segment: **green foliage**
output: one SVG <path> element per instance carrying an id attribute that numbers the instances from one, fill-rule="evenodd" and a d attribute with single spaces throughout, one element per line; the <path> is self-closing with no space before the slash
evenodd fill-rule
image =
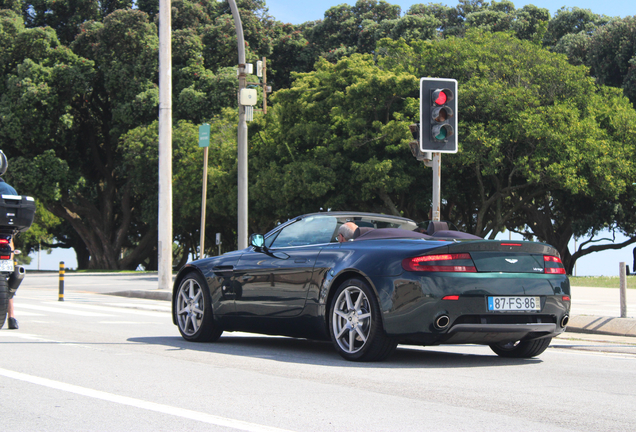
<path id="1" fill-rule="evenodd" d="M 203 163 L 203 149 L 198 147 L 198 125 L 182 120 L 175 125 L 172 138 L 173 146 L 173 230 L 176 240 L 181 246 L 180 254 L 187 256 L 191 252 L 196 252 L 199 241 L 201 202 L 201 187 Z M 213 246 L 213 237 L 216 232 L 230 233 L 235 231 L 236 203 L 236 132 L 235 128 L 236 114 L 229 110 L 224 110 L 222 114 L 211 119 L 211 144 L 209 148 L 208 188 L 206 228 L 209 238 L 207 242 L 208 246 Z M 130 131 L 122 137 L 122 149 L 124 153 L 124 160 L 120 170 L 126 172 L 132 185 L 132 192 L 142 203 L 141 211 L 143 220 L 156 224 L 158 195 L 158 123 L 154 122 L 147 126 L 142 126 Z M 232 238 L 226 238 L 224 242 L 228 248 L 236 241 Z"/>
<path id="2" fill-rule="evenodd" d="M 416 76 L 452 76 L 459 80 L 460 153 L 444 159 L 443 195 L 449 200 L 444 211 L 448 219 L 469 231 L 493 237 L 505 227 L 514 230 L 528 229 L 540 239 L 556 246 L 569 264 L 570 258 L 567 245 L 572 233 L 593 235 L 605 227 L 620 227 L 631 234 L 634 220 L 632 209 L 634 201 L 627 197 L 634 174 L 633 156 L 636 145 L 633 132 L 636 125 L 636 113 L 619 90 L 595 85 L 586 68 L 570 66 L 564 56 L 552 54 L 532 43 L 521 41 L 509 35 L 469 31 L 463 39 L 449 38 L 441 41 L 407 44 L 385 40 L 381 43 L 386 55 L 380 65 L 393 70 L 414 71 Z M 592 212 L 594 220 L 586 218 Z"/>
<path id="3" fill-rule="evenodd" d="M 372 56 L 355 54 L 334 64 L 322 60 L 317 63 L 315 72 L 299 75 L 291 88 L 279 91 L 273 96 L 274 108 L 263 122 L 253 125 L 251 129 L 250 168 L 256 172 L 249 194 L 260 198 L 249 207 L 260 217 L 249 221 L 254 228 L 270 228 L 275 221 L 282 221 L 299 213 L 315 212 L 321 209 L 373 211 L 411 216 L 418 218 L 426 216 L 429 200 L 420 188 L 425 172 L 421 164 L 414 164 L 408 148 L 408 125 L 417 115 L 418 78 L 405 73 L 397 73 L 377 67 Z"/>
<path id="4" fill-rule="evenodd" d="M 582 9 L 577 7 L 571 8 L 563 7 L 556 12 L 554 19 L 550 20 L 544 42 L 549 47 L 555 46 L 564 36 L 571 34 L 577 34 L 582 33 L 590 36 L 597 28 L 606 24 L 610 21 L 610 18 L 603 15 L 594 14 L 590 9 Z"/>
<path id="5" fill-rule="evenodd" d="M 622 88 L 633 103 L 636 104 L 636 47 L 636 17 L 631 16 L 620 20 L 615 20 L 598 29 L 590 38 L 586 64 L 590 67 L 592 75 L 596 77 L 599 84 L 607 85 Z"/>
<path id="6" fill-rule="evenodd" d="M 278 90 L 271 98 L 268 114 L 250 123 L 250 230 L 262 232 L 288 217 L 322 208 L 368 210 L 428 219 L 431 173 L 414 161 L 408 149 L 410 123 L 418 119 L 418 81 L 421 76 L 456 77 L 460 86 L 460 154 L 444 157 L 444 217 L 464 229 L 491 237 L 504 228 L 521 231 L 557 246 L 568 264 L 597 247 L 591 246 L 570 256 L 566 243 L 572 235 L 591 235 L 608 228 L 636 235 L 636 194 L 630 186 L 634 177 L 634 110 L 623 93 L 635 101 L 636 71 L 634 19 L 613 20 L 578 8 L 560 10 L 551 20 L 548 10 L 529 5 L 517 10 L 511 1 L 460 0 L 457 5 L 415 4 L 403 16 L 399 7 L 383 1 L 363 0 L 330 8 L 322 20 L 296 25 L 277 23 L 261 0 L 239 0 L 249 62 L 268 56 L 268 83 Z M 12 160 L 9 177 L 22 193 L 34 195 L 40 204 L 36 226 L 23 240 L 26 251 L 38 242 L 75 248 L 84 267 L 135 268 L 139 262 L 150 268 L 156 267 L 158 0 L 114 1 L 39 0 L 30 1 L 0 1 L 0 146 Z M 197 125 L 208 120 L 212 127 L 208 204 L 208 252 L 215 232 L 223 232 L 224 250 L 233 247 L 236 209 L 236 31 L 227 2 L 172 0 L 175 235 L 182 258 L 198 247 L 201 152 L 196 145 Z"/>

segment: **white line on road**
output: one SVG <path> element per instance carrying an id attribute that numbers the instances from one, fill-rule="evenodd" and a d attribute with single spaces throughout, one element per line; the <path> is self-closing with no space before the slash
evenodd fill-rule
<path id="1" fill-rule="evenodd" d="M 40 306 L 24 304 L 20 304 L 20 308 L 36 310 L 48 312 L 62 313 L 72 315 L 92 317 L 108 317 L 114 315 L 94 312 L 85 312 L 67 309 L 65 306 L 53 307 Z"/>
<path id="2" fill-rule="evenodd" d="M 63 307 L 71 308 L 114 313 L 119 314 L 133 314 L 143 316 L 148 316 L 164 318 L 169 316 L 169 310 L 163 311 L 140 310 L 131 307 L 103 306 L 91 305 L 83 303 L 74 303 L 66 302 Z M 56 302 L 46 302 L 50 305 L 56 304 Z M 116 306 L 116 303 L 112 304 Z"/>
<path id="3" fill-rule="evenodd" d="M 291 432 L 287 430 L 213 415 L 166 405 L 155 403 L 133 398 L 86 388 L 61 382 L 12 371 L 0 368 L 0 376 L 59 390 L 106 401 L 162 413 L 215 425 L 244 431 L 257 432 Z"/>

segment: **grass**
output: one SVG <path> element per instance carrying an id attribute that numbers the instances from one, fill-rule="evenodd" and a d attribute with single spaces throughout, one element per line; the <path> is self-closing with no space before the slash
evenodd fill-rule
<path id="1" fill-rule="evenodd" d="M 619 288 L 620 286 L 619 276 L 597 276 L 575 277 L 570 276 L 569 279 L 572 286 L 592 287 L 611 288 Z M 636 276 L 627 276 L 626 280 L 628 289 L 636 289 Z"/>

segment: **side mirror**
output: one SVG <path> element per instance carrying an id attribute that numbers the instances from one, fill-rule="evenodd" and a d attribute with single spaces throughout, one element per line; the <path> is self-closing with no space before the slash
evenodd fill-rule
<path id="1" fill-rule="evenodd" d="M 250 245 L 258 249 L 262 249 L 264 246 L 264 236 L 261 234 L 252 234 L 250 237 Z"/>

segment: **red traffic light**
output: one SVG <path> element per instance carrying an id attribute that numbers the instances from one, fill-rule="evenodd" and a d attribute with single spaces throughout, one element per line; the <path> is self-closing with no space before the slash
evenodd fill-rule
<path id="1" fill-rule="evenodd" d="M 432 92 L 432 100 L 433 104 L 438 106 L 442 106 L 446 104 L 454 99 L 453 92 L 449 89 L 437 89 Z"/>

